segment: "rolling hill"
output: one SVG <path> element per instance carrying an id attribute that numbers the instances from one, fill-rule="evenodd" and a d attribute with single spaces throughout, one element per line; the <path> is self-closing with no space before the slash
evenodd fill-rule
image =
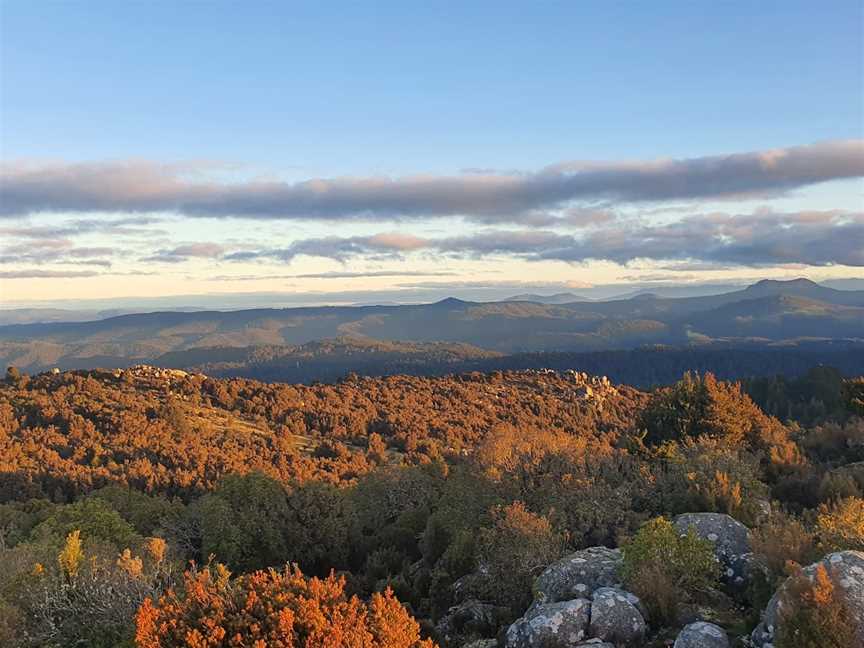
<path id="1" fill-rule="evenodd" d="M 449 298 L 433 304 L 242 310 L 238 311 L 162 312 L 123 315 L 94 321 L 11 325 L 0 327 L 0 361 L 32 371 L 57 366 L 64 369 L 123 366 L 173 357 L 169 354 L 204 348 L 295 347 L 334 338 L 348 338 L 370 344 L 398 340 L 404 343 L 439 344 L 421 349 L 392 348 L 385 352 L 405 357 L 400 362 L 432 357 L 450 345 L 466 345 L 501 354 L 559 351 L 578 352 L 626 349 L 658 344 L 677 346 L 718 343 L 793 343 L 801 339 L 864 339 L 864 291 L 835 290 L 806 280 L 786 282 L 763 281 L 739 291 L 710 296 L 671 298 L 643 295 L 624 300 L 551 304 L 522 301 L 479 303 Z M 453 347 L 449 352 L 459 356 L 465 347 Z M 334 347 L 330 352 L 341 356 L 345 350 Z"/>

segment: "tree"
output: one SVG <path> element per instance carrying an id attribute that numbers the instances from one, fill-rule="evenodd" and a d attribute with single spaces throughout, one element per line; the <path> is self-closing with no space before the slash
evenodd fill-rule
<path id="1" fill-rule="evenodd" d="M 6 383 L 13 386 L 17 386 L 21 382 L 22 376 L 21 372 L 17 367 L 13 366 L 9 366 L 6 371 L 6 375 L 5 377 Z"/>
<path id="2" fill-rule="evenodd" d="M 284 563 L 290 556 L 290 550 L 285 534 L 286 521 L 291 513 L 287 503 L 287 492 L 281 483 L 261 473 L 255 472 L 244 475 L 228 475 L 220 481 L 214 493 L 202 497 L 191 507 L 190 512 L 197 520 L 200 527 L 202 558 L 206 560 L 211 554 L 237 571 L 250 571 Z"/>

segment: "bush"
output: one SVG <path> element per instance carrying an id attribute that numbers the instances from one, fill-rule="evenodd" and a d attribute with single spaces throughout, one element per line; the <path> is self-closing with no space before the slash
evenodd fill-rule
<path id="1" fill-rule="evenodd" d="M 113 648 L 130 645 L 133 635 L 134 619 L 138 608 L 145 598 L 159 595 L 163 587 L 172 580 L 172 565 L 166 558 L 164 541 L 155 537 L 144 543 L 145 553 L 139 556 L 126 549 L 113 559 L 85 553 L 80 532 L 76 530 L 69 534 L 54 563 L 33 565 L 26 581 L 20 584 L 28 589 L 17 597 L 17 604 L 22 611 L 19 641 L 25 638 L 30 645 L 47 646 L 86 646 L 94 648 Z"/>
<path id="2" fill-rule="evenodd" d="M 817 531 L 824 549 L 828 551 L 851 550 L 864 550 L 864 499 L 856 497 L 849 497 L 829 504 L 824 504 L 819 507 L 817 518 Z"/>
<path id="3" fill-rule="evenodd" d="M 489 580 L 493 590 L 489 594 L 498 603 L 509 606 L 515 612 L 519 612 L 525 608 L 531 597 L 531 587 L 534 577 L 548 565 L 560 556 L 564 548 L 563 538 L 554 531 L 548 518 L 534 514 L 526 509 L 523 503 L 516 502 L 507 506 L 495 507 L 492 512 L 492 526 L 481 530 L 479 538 L 481 561 L 488 569 Z"/>
<path id="4" fill-rule="evenodd" d="M 650 469 L 653 482 L 644 492 L 644 505 L 657 513 L 677 514 L 694 511 L 724 512 L 751 527 L 761 515 L 760 501 L 768 498 L 768 488 L 760 479 L 761 470 L 758 458 L 752 453 L 728 445 L 715 439 L 703 438 L 699 440 L 686 439 L 681 442 L 669 442 L 656 449 L 653 455 Z"/>
<path id="5" fill-rule="evenodd" d="M 751 543 L 753 552 L 767 569 L 772 592 L 778 583 L 786 574 L 786 565 L 790 560 L 800 564 L 810 564 L 819 557 L 816 534 L 797 518 L 781 512 L 773 514 L 768 521 L 751 531 Z"/>
<path id="6" fill-rule="evenodd" d="M 799 568 L 795 567 L 786 586 L 778 613 L 779 617 L 775 642 L 776 648 L 848 648 L 857 644 L 854 623 L 851 612 L 840 597 L 824 565 L 820 563 L 812 580 Z"/>
<path id="7" fill-rule="evenodd" d="M 694 600 L 700 593 L 718 583 L 719 567 L 710 541 L 699 538 L 691 528 L 686 535 L 680 535 L 669 520 L 659 517 L 648 522 L 641 527 L 632 540 L 623 547 L 624 559 L 622 575 L 629 588 L 642 598 L 649 611 L 651 618 L 670 623 L 675 621 L 679 606 L 684 602 Z"/>
<path id="8" fill-rule="evenodd" d="M 419 626 L 388 589 L 384 594 L 374 594 L 368 604 L 345 593 L 345 580 L 331 575 L 324 579 L 305 577 L 299 569 L 259 571 L 234 579 L 222 565 L 186 572 L 183 592 L 170 590 L 156 602 L 146 599 L 137 614 L 136 645 L 140 648 L 165 648 L 212 645 L 267 646 L 274 648 L 295 648 L 327 646 L 339 646 L 344 648 L 434 648 L 434 643 L 419 638 Z"/>

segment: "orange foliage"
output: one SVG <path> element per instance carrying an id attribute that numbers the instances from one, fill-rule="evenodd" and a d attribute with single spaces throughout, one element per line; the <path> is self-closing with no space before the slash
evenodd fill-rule
<path id="1" fill-rule="evenodd" d="M 368 605 L 355 596 L 348 597 L 344 590 L 345 580 L 332 575 L 324 579 L 305 577 L 297 567 L 282 571 L 258 571 L 232 580 L 227 570 L 218 566 L 186 572 L 183 593 L 171 589 L 156 603 L 149 599 L 145 600 L 137 615 L 136 645 L 140 648 L 214 648 L 218 647 L 259 648 L 435 648 L 432 642 L 419 640 L 419 626 L 388 589 L 384 594 L 375 594 Z"/>

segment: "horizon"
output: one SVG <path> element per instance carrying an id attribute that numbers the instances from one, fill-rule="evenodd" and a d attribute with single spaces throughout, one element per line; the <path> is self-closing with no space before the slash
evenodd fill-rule
<path id="1" fill-rule="evenodd" d="M 598 295 L 680 286 L 695 290 L 801 277 L 856 286 L 864 270 L 864 8 L 857 2 L 839 2 L 831 13 L 805 2 L 699 6 L 675 2 L 649 8 L 600 5 L 525 7 L 482 3 L 468 7 L 386 5 L 373 14 L 358 7 L 248 5 L 242 12 L 230 3 L 186 4 L 45 3 L 5 2 L 0 9 L 0 143 L 0 308 L 134 307 L 155 303 L 191 306 L 435 301 L 446 296 L 492 301 L 520 293 Z"/>

